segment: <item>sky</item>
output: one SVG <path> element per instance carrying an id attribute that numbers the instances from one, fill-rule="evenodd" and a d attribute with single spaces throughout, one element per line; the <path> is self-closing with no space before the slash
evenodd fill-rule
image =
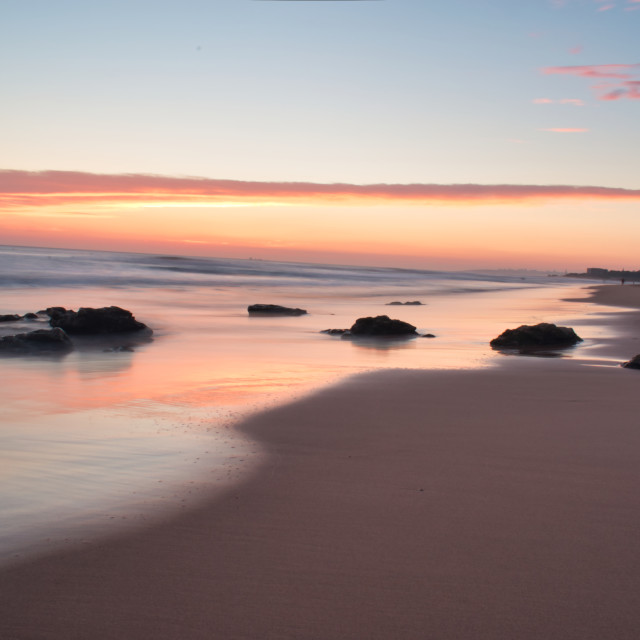
<path id="1" fill-rule="evenodd" d="M 576 271 L 591 267 L 639 269 L 640 205 L 640 0 L 125 0 L 0 0 L 0 243 L 4 244 L 443 269 L 490 268 L 531 268 Z"/>

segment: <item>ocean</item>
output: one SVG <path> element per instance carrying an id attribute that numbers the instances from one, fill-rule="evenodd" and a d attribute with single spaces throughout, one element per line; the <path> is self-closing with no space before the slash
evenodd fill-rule
<path id="1" fill-rule="evenodd" d="M 246 415 L 295 398 L 350 375 L 382 368 L 444 369 L 490 367 L 506 356 L 490 349 L 488 342 L 506 328 L 545 321 L 581 327 L 585 342 L 564 357 L 593 358 L 590 349 L 608 330 L 592 304 L 562 300 L 579 296 L 584 283 L 543 274 L 508 272 L 449 272 L 122 253 L 0 246 L 0 314 L 24 314 L 59 305 L 67 308 L 121 306 L 154 330 L 152 339 L 124 345 L 85 341 L 65 356 L 1 356 L 2 397 L 0 503 L 4 523 L 0 531 L 0 563 L 66 546 L 90 544 L 100 536 L 151 523 L 164 515 L 188 508 L 216 491 L 225 491 L 252 470 L 261 453 L 259 446 L 239 434 L 233 426 Z M 406 321 L 436 338 L 373 341 L 351 340 L 320 333 L 327 328 L 349 328 L 358 317 L 386 315 Z M 308 310 L 301 316 L 251 317 L 247 312 L 248 304 L 279 304 Z M 45 319 L 0 322 L 0 336 L 47 327 Z M 420 305 L 389 305 L 390 302 L 420 301 Z"/>

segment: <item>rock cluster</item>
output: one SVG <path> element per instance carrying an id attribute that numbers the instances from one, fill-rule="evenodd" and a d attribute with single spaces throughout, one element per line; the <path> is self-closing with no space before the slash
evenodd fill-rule
<path id="1" fill-rule="evenodd" d="M 399 301 L 394 301 L 386 304 L 388 305 L 386 306 L 399 306 L 403 305 L 414 306 L 420 306 L 424 304 L 420 301 L 407 301 L 403 302 Z"/>
<path id="2" fill-rule="evenodd" d="M 369 337 L 402 336 L 409 337 L 418 335 L 414 326 L 408 323 L 396 319 L 392 319 L 385 315 L 373 317 L 366 317 L 358 318 L 350 329 L 326 329 L 321 332 L 330 335 L 339 335 L 343 337 Z"/>
<path id="3" fill-rule="evenodd" d="M 0 354 L 33 354 L 64 353 L 74 348 L 74 344 L 69 335 L 94 336 L 103 344 L 105 340 L 114 341 L 111 336 L 136 332 L 146 338 L 152 334 L 152 330 L 143 323 L 136 320 L 130 311 L 114 306 L 96 309 L 92 308 L 80 308 L 77 312 L 60 307 L 50 307 L 37 313 L 28 313 L 23 316 L 16 314 L 7 314 L 0 316 L 0 322 L 7 322 L 25 320 L 36 320 L 48 315 L 51 329 L 39 329 L 35 331 L 0 337 Z M 132 350 L 130 345 L 117 345 L 110 350 Z"/>
<path id="4" fill-rule="evenodd" d="M 282 315 L 295 316 L 307 314 L 307 310 L 296 308 L 291 308 L 279 305 L 269 304 L 253 304 L 248 307 L 247 310 L 249 314 L 276 315 Z"/>
<path id="5" fill-rule="evenodd" d="M 406 322 L 396 319 L 392 319 L 385 315 L 373 317 L 366 317 L 358 318 L 350 329 L 327 329 L 320 332 L 330 335 L 338 335 L 346 338 L 355 337 L 421 337 L 434 338 L 435 336 L 429 333 L 421 335 L 417 333 L 416 327 Z"/>
<path id="6" fill-rule="evenodd" d="M 582 341 L 572 328 L 566 327 L 560 327 L 554 324 L 548 323 L 541 323 L 536 325 L 523 325 L 515 329 L 507 329 L 499 336 L 491 341 L 490 345 L 495 348 L 511 348 L 528 349 L 540 347 L 563 347 L 572 346 Z"/>
<path id="7" fill-rule="evenodd" d="M 80 308 L 77 312 L 59 307 L 50 307 L 45 311 L 50 318 L 50 326 L 59 327 L 69 334 L 81 334 L 88 335 L 105 334 L 140 331 L 148 328 L 145 324 L 136 320 L 131 312 L 116 306 L 99 308 Z"/>
<path id="8" fill-rule="evenodd" d="M 416 327 L 406 322 L 396 319 L 392 319 L 385 315 L 373 317 L 365 317 L 357 319 L 350 329 L 351 336 L 394 336 L 417 335 Z"/>
<path id="9" fill-rule="evenodd" d="M 23 354 L 32 353 L 48 353 L 50 352 L 61 353 L 69 351 L 73 348 L 73 343 L 65 331 L 59 328 L 48 329 L 41 329 L 30 332 L 7 336 L 0 338 L 0 352 L 5 353 Z"/>
<path id="10" fill-rule="evenodd" d="M 23 316 L 16 314 L 0 314 L 0 322 L 12 322 L 22 320 L 34 320 L 38 319 L 38 315 L 34 313 L 27 313 Z"/>

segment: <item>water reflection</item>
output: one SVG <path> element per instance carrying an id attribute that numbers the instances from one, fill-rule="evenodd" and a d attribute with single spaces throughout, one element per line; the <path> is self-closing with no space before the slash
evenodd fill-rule
<path id="1" fill-rule="evenodd" d="M 566 358 L 568 354 L 564 352 L 566 348 L 556 350 L 542 347 L 543 348 L 523 348 L 519 349 L 509 348 L 492 347 L 493 350 L 505 356 L 521 356 L 543 358 Z M 569 350 L 574 347 L 568 347 Z"/>
<path id="2" fill-rule="evenodd" d="M 416 341 L 420 337 L 416 335 L 404 336 L 389 336 L 371 337 L 347 335 L 342 335 L 341 340 L 351 343 L 352 347 L 370 349 L 381 351 L 385 351 L 416 348 Z"/>
<path id="3" fill-rule="evenodd" d="M 0 350 L 0 359 L 10 361 L 14 361 L 21 360 L 25 358 L 38 361 L 60 362 L 66 358 L 71 352 L 71 350 L 54 351 L 36 350 L 27 351 L 13 350 Z"/>
<path id="4" fill-rule="evenodd" d="M 73 365 L 80 377 L 90 378 L 94 378 L 111 375 L 116 375 L 123 374 L 132 367 L 134 357 L 136 352 L 133 350 L 116 350 L 110 351 L 103 350 L 99 351 L 80 351 L 74 354 Z"/>
<path id="5" fill-rule="evenodd" d="M 464 368 L 485 366 L 502 355 L 491 350 L 488 341 L 510 324 L 546 320 L 552 312 L 556 321 L 576 312 L 577 304 L 558 305 L 558 291 L 492 292 L 439 296 L 420 288 L 399 292 L 358 292 L 358 296 L 337 295 L 333 289 L 272 290 L 264 299 L 276 299 L 289 306 L 309 309 L 307 316 L 252 319 L 246 311 L 247 290 L 192 287 L 137 291 L 124 289 L 50 290 L 47 295 L 68 307 L 117 305 L 133 311 L 135 316 L 154 329 L 154 336 L 111 336 L 106 339 L 74 338 L 76 349 L 64 358 L 20 358 L 0 362 L 5 416 L 1 441 L 12 462 L 2 470 L 0 498 L 21 512 L 22 525 L 28 519 L 25 513 L 32 509 L 32 522 L 56 501 L 55 493 L 84 510 L 88 495 L 96 505 L 108 502 L 114 495 L 127 498 L 133 489 L 147 495 L 160 478 L 169 482 L 169 469 L 193 470 L 200 451 L 212 451 L 207 471 L 213 479 L 219 477 L 213 454 L 229 455 L 236 443 L 229 435 L 229 425 L 243 413 L 357 372 L 382 367 L 413 368 Z M 319 333 L 328 325 L 351 327 L 355 318 L 381 314 L 389 299 L 429 299 L 429 305 L 404 305 L 396 310 L 401 319 L 437 335 L 435 341 L 414 335 L 408 338 L 343 338 Z M 4 304 L 11 308 L 48 306 L 40 291 L 14 291 Z M 55 479 L 53 496 L 47 479 Z"/>

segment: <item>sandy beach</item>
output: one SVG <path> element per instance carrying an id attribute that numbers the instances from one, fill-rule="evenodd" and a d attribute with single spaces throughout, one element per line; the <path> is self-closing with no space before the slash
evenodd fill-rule
<path id="1" fill-rule="evenodd" d="M 616 306 L 640 309 L 640 286 L 636 285 L 599 285 L 590 288 L 590 299 L 598 304 Z"/>
<path id="2" fill-rule="evenodd" d="M 635 401 L 640 373 L 611 365 L 591 366 L 569 359 L 505 357 L 499 366 L 481 370 L 449 371 L 394 370 L 356 376 L 294 403 L 259 414 L 239 427 L 265 447 L 263 461 L 244 482 L 191 512 L 145 530 L 11 566 L 0 571 L 0 636 L 9 640 L 220 639 L 516 639 L 636 639 L 640 625 L 640 435 Z M 596 290 L 594 302 L 637 308 L 640 288 L 609 286 Z M 636 354 L 627 351 L 638 313 L 621 314 L 616 328 L 627 333 L 618 342 L 621 362 Z"/>

